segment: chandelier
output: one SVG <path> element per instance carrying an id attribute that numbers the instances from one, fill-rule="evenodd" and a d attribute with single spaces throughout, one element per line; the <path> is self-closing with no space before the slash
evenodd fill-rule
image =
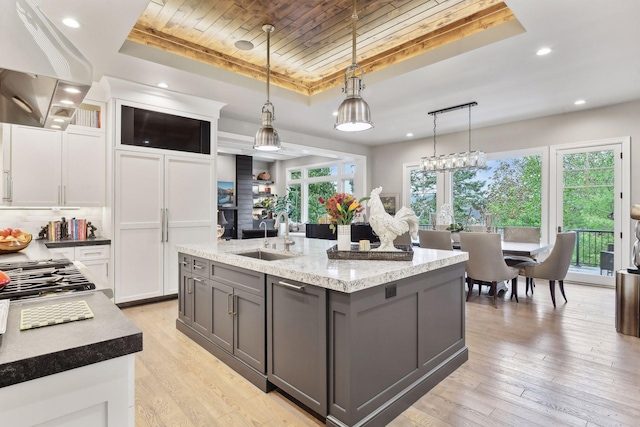
<path id="1" fill-rule="evenodd" d="M 469 103 L 430 112 L 428 114 L 434 116 L 433 137 L 433 156 L 421 158 L 420 166 L 423 171 L 440 172 L 462 170 L 468 170 L 480 168 L 485 168 L 487 159 L 486 153 L 482 151 L 471 151 L 471 107 L 476 106 L 476 102 Z M 454 153 L 436 156 L 436 119 L 438 114 L 459 110 L 459 109 L 468 108 L 469 117 L 468 136 L 469 142 L 468 151 L 459 153 Z"/>
<path id="2" fill-rule="evenodd" d="M 267 99 L 262 108 L 262 125 L 257 132 L 254 141 L 253 149 L 261 151 L 276 151 L 281 149 L 281 142 L 277 130 L 272 126 L 275 119 L 275 108 L 269 99 L 270 77 L 270 33 L 274 31 L 274 26 L 266 23 L 262 28 L 267 34 L 267 53 L 266 76 L 266 91 Z"/>
<path id="3" fill-rule="evenodd" d="M 352 18 L 353 22 L 352 29 L 352 64 L 345 70 L 345 79 L 343 91 L 347 96 L 339 107 L 336 122 L 334 128 L 341 131 L 352 132 L 367 130 L 372 128 L 370 108 L 361 96 L 361 92 L 365 87 L 363 79 L 364 75 L 364 71 L 360 68 L 356 62 L 356 27 L 357 17 L 356 0 L 354 0 Z M 360 70 L 360 76 L 357 75 Z"/>

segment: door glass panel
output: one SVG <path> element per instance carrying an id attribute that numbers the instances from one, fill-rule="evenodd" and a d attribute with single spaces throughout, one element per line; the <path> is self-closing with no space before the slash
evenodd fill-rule
<path id="1" fill-rule="evenodd" d="M 564 231 L 577 231 L 577 240 L 569 272 L 593 275 L 612 275 L 614 269 L 613 256 L 615 205 L 616 201 L 614 188 L 615 178 L 615 150 L 598 150 L 579 153 L 563 154 L 562 165 L 562 226 Z"/>

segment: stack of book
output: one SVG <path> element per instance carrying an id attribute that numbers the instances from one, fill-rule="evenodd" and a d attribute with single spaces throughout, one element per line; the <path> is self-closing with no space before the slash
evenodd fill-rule
<path id="1" fill-rule="evenodd" d="M 48 225 L 47 234 L 48 239 L 52 241 L 67 240 L 86 240 L 87 236 L 87 219 L 79 219 L 73 218 L 68 221 L 64 220 L 60 221 L 50 221 Z"/>

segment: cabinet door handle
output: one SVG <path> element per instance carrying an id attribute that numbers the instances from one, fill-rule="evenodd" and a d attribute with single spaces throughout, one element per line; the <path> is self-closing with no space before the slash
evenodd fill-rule
<path id="1" fill-rule="evenodd" d="M 191 286 L 189 286 L 190 280 L 193 278 L 187 278 L 187 292 L 188 294 L 192 294 L 193 291 Z"/>
<path id="2" fill-rule="evenodd" d="M 168 242 L 169 242 L 169 216 L 168 209 L 169 208 L 165 209 L 165 223 L 166 237 L 165 241 Z"/>
<path id="3" fill-rule="evenodd" d="M 5 170 L 3 171 L 4 177 L 4 185 L 5 185 L 3 194 L 4 194 L 3 200 L 8 201 L 12 201 L 12 186 L 11 171 L 9 170 Z"/>
<path id="4" fill-rule="evenodd" d="M 236 315 L 237 313 L 238 299 L 238 295 L 234 295 L 232 300 L 233 302 L 233 313 L 231 314 Z"/>
<path id="5" fill-rule="evenodd" d="M 58 190 L 57 203 L 60 205 L 62 205 L 61 198 L 62 198 L 61 195 L 61 185 L 58 185 Z"/>
<path id="6" fill-rule="evenodd" d="M 164 209 L 161 208 L 160 210 L 161 212 L 161 242 L 164 242 Z"/>
<path id="7" fill-rule="evenodd" d="M 199 265 L 195 264 L 193 265 L 194 269 L 198 269 L 201 270 L 205 268 Z"/>
<path id="8" fill-rule="evenodd" d="M 182 261 L 182 265 L 186 267 L 187 265 L 188 267 L 188 263 L 186 261 Z"/>
<path id="9" fill-rule="evenodd" d="M 202 279 L 196 278 L 194 276 L 193 280 L 196 282 L 201 283 L 204 281 Z"/>
<path id="10" fill-rule="evenodd" d="M 227 302 L 228 314 L 233 315 L 234 313 L 233 304 L 234 306 L 233 298 L 233 294 L 231 293 L 227 295 Z M 230 306 L 229 302 L 230 302 L 231 299 L 231 308 L 229 308 Z"/>
<path id="11" fill-rule="evenodd" d="M 62 188 L 62 205 L 66 205 L 66 186 L 65 184 Z"/>
<path id="12" fill-rule="evenodd" d="M 303 285 L 295 285 L 287 282 L 279 281 L 276 283 L 278 284 L 285 287 L 300 291 L 304 289 L 305 286 Z"/>
<path id="13" fill-rule="evenodd" d="M 99 255 L 102 253 L 100 252 L 88 252 L 84 254 L 84 256 Z"/>

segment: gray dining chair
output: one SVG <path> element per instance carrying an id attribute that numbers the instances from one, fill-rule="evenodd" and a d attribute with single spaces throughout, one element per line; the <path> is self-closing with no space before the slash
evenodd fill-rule
<path id="1" fill-rule="evenodd" d="M 533 261 L 526 262 L 517 266 L 524 267 L 527 286 L 527 289 L 534 279 L 545 279 L 549 281 L 550 291 L 554 308 L 556 307 L 555 294 L 555 281 L 558 281 L 559 287 L 566 304 L 567 300 L 565 293 L 563 283 L 569 268 L 576 242 L 576 232 L 557 233 L 555 243 L 551 252 L 547 258 L 540 263 Z"/>
<path id="2" fill-rule="evenodd" d="M 506 242 L 538 243 L 540 243 L 541 229 L 539 227 L 504 226 L 503 229 L 503 240 Z M 522 264 L 537 259 L 535 255 L 532 257 L 513 255 L 508 255 L 504 257 L 506 265 L 518 267 L 520 275 L 524 276 L 525 274 Z M 533 294 L 534 282 L 526 284 L 526 292 L 528 295 L 529 285 L 531 285 L 531 290 Z"/>
<path id="3" fill-rule="evenodd" d="M 451 232 L 446 230 L 418 230 L 419 243 L 421 248 L 425 248 L 447 250 L 453 250 L 451 235 Z"/>
<path id="4" fill-rule="evenodd" d="M 484 233 L 460 232 L 460 238 L 461 250 L 468 253 L 468 259 L 466 263 L 466 267 L 468 292 L 466 300 L 468 301 L 472 292 L 473 284 L 477 282 L 481 290 L 481 286 L 485 284 L 490 286 L 493 293 L 493 304 L 497 309 L 497 283 L 504 281 L 511 280 L 512 285 L 511 294 L 512 299 L 515 295 L 516 302 L 518 302 L 517 289 L 517 279 L 519 271 L 517 268 L 507 266 L 503 258 L 501 242 L 501 236 L 496 233 Z"/>

